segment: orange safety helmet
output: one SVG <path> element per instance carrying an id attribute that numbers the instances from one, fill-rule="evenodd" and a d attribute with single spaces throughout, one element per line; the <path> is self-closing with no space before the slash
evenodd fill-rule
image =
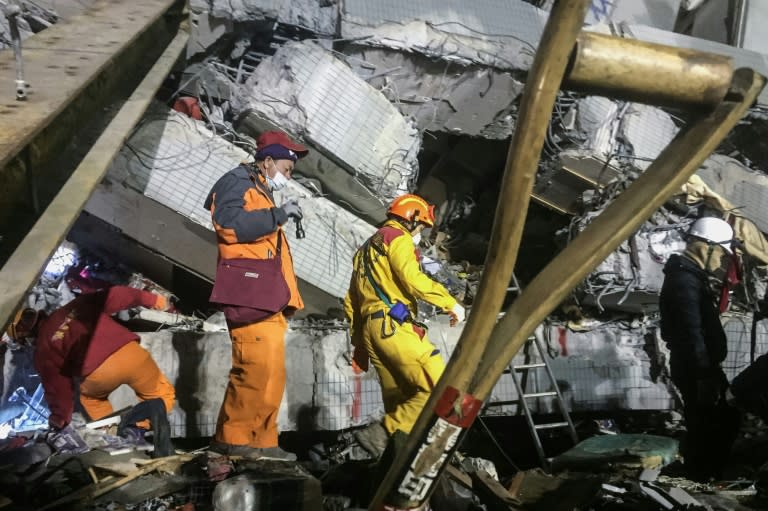
<path id="1" fill-rule="evenodd" d="M 13 320 L 6 330 L 7 335 L 15 341 L 19 341 L 31 334 L 37 324 L 40 317 L 39 311 L 31 308 L 21 308 L 16 314 Z"/>
<path id="2" fill-rule="evenodd" d="M 407 194 L 396 198 L 387 210 L 388 215 L 392 215 L 409 222 L 419 222 L 433 228 L 435 220 L 434 205 L 429 204 L 426 200 L 416 195 L 411 194 Z"/>

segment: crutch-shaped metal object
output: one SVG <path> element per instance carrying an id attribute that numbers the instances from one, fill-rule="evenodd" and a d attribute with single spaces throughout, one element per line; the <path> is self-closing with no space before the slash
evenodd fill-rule
<path id="1" fill-rule="evenodd" d="M 593 89 L 617 97 L 697 108 L 707 115 L 683 129 L 648 170 L 535 279 L 507 311 L 504 319 L 495 328 L 499 288 L 504 292 L 515 261 L 525 215 L 546 128 L 563 73 L 558 73 L 564 45 L 571 53 L 589 0 L 559 1 L 552 10 L 526 85 L 507 164 L 479 298 L 450 362 L 413 429 L 403 450 L 398 453 L 368 509 L 378 510 L 391 506 L 408 509 L 420 507 L 427 499 L 439 477 L 504 368 L 536 326 L 544 319 L 579 281 L 623 241 L 687 180 L 755 101 L 766 80 L 752 70 L 742 69 L 733 74 L 730 62 L 723 57 L 645 43 L 629 46 L 640 55 L 633 70 L 618 54 L 627 43 L 581 35 L 595 45 L 590 58 L 584 58 L 584 45 L 576 47 L 569 74 L 581 90 Z M 678 81 L 695 80 L 693 84 L 665 88 L 670 80 L 650 81 L 638 89 L 628 72 L 651 73 L 659 66 L 661 55 L 669 78 L 677 66 Z M 590 76 L 578 66 L 590 60 L 604 64 L 603 76 Z M 480 303 L 487 291 L 490 296 Z"/>
<path id="2" fill-rule="evenodd" d="M 26 100 L 26 90 L 28 86 L 24 78 L 23 71 L 23 64 L 21 39 L 18 24 L 18 17 L 22 11 L 22 6 L 16 1 L 12 0 L 3 7 L 3 12 L 9 23 L 10 31 L 15 58 L 16 76 L 15 84 L 16 86 L 16 99 L 20 101 Z"/>

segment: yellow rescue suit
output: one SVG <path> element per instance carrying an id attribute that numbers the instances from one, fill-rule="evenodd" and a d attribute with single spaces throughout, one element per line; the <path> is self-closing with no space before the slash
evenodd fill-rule
<path id="1" fill-rule="evenodd" d="M 369 358 L 379 375 L 386 415 L 382 423 L 389 434 L 398 429 L 409 434 L 432 389 L 444 370 L 445 364 L 439 352 L 427 338 L 425 330 L 409 321 L 399 324 L 387 315 L 389 308 L 384 299 L 393 304 L 399 302 L 405 305 L 414 318 L 417 312 L 417 299 L 430 303 L 448 312 L 457 302 L 443 286 L 431 279 L 421 271 L 411 234 L 395 220 L 389 220 L 355 253 L 353 273 L 345 302 L 345 314 L 351 326 L 352 343 L 355 348 L 355 363 L 367 371 Z"/>

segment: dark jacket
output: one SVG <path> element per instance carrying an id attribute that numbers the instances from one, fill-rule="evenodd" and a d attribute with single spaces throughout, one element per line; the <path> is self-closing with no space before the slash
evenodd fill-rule
<path id="1" fill-rule="evenodd" d="M 661 330 L 662 337 L 672 353 L 672 366 L 684 367 L 694 375 L 703 375 L 717 368 L 727 355 L 727 341 L 709 285 L 707 273 L 695 263 L 679 255 L 672 255 L 664 268 L 665 278 L 660 296 Z"/>

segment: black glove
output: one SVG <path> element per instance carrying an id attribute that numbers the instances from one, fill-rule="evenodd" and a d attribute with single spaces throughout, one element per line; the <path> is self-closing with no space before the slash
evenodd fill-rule
<path id="1" fill-rule="evenodd" d="M 697 380 L 697 400 L 699 405 L 702 406 L 713 407 L 720 401 L 723 396 L 724 387 L 722 379 L 719 375 L 708 375 Z"/>
<path id="2" fill-rule="evenodd" d="M 293 218 L 299 220 L 303 218 L 303 214 L 297 200 L 291 200 L 280 206 L 289 218 Z"/>
<path id="3" fill-rule="evenodd" d="M 60 454 L 77 454 L 85 452 L 90 449 L 83 439 L 71 425 L 68 425 L 60 429 L 54 429 L 46 435 L 46 441 L 50 447 Z"/>

